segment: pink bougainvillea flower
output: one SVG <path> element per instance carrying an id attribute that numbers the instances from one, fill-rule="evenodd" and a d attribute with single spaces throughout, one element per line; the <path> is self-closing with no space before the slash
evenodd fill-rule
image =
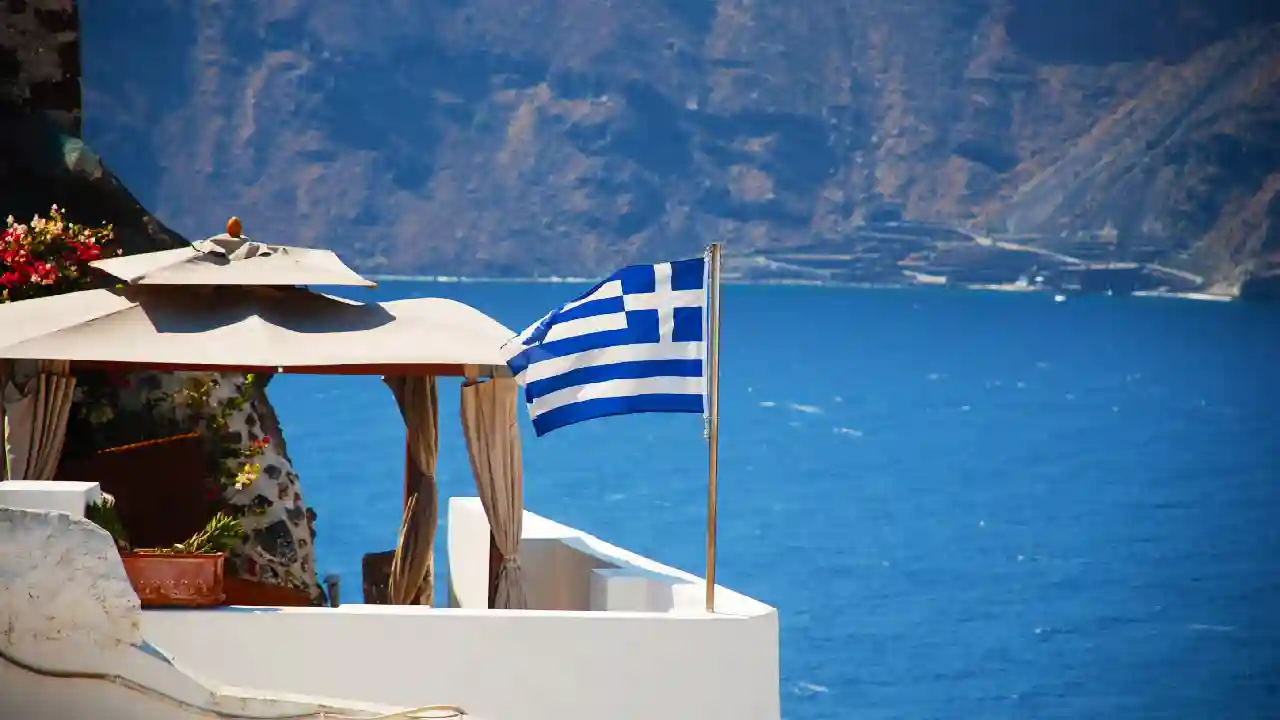
<path id="1" fill-rule="evenodd" d="M 29 224 L 19 223 L 10 215 L 0 236 L 0 301 L 18 300 L 70 291 L 87 287 L 93 277 L 88 265 L 108 251 L 121 255 L 120 249 L 109 247 L 114 239 L 111 226 L 96 228 L 78 225 L 66 220 L 62 209 L 54 205 L 50 210 L 49 217 L 34 216 Z"/>

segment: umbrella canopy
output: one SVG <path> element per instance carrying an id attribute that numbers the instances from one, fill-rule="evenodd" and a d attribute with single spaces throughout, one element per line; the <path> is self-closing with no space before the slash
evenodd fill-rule
<path id="1" fill-rule="evenodd" d="M 297 288 L 265 287 L 130 287 L 90 290 L 0 305 L 0 359 L 66 360 L 87 364 L 122 364 L 167 370 L 273 370 L 322 373 L 462 375 L 469 364 L 488 375 L 507 373 L 500 347 L 516 333 L 466 304 L 442 298 L 421 298 L 365 304 Z"/>
<path id="2" fill-rule="evenodd" d="M 343 263 L 333 251 L 262 244 L 240 235 L 238 223 L 228 223 L 230 232 L 211 237 L 184 248 L 125 256 L 94 261 L 91 265 L 132 285 L 187 285 L 285 286 L 318 285 L 375 287 L 375 283 L 360 276 Z"/>

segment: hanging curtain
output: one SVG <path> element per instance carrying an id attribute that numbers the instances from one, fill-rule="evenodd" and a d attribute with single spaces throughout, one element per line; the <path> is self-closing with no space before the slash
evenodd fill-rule
<path id="1" fill-rule="evenodd" d="M 438 410 L 436 377 L 406 376 L 383 378 L 396 397 L 407 430 L 406 473 L 406 505 L 397 546 L 393 560 L 389 589 L 389 603 L 399 605 L 431 605 L 433 601 L 434 567 L 434 541 L 438 521 L 436 477 L 436 467 L 438 452 Z"/>
<path id="2" fill-rule="evenodd" d="M 462 387 L 461 414 L 463 430 L 479 496 L 489 521 L 494 540 L 503 558 L 498 571 L 494 608 L 521 609 L 528 607 L 522 582 L 518 554 L 522 531 L 523 495 L 522 458 L 517 413 L 518 389 L 516 382 L 509 378 L 498 378 L 479 384 L 467 383 Z"/>
<path id="3" fill-rule="evenodd" d="M 69 361 L 41 361 L 37 363 L 35 376 L 19 383 L 14 381 L 19 373 L 15 372 L 0 385 L 0 394 L 4 407 L 4 437 L 7 448 L 7 475 L 3 479 L 52 480 L 57 470 L 66 436 L 66 428 L 76 383 L 75 378 L 69 374 Z"/>

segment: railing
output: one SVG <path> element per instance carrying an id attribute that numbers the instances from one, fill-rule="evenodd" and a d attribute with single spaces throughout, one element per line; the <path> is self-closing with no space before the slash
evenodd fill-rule
<path id="1" fill-rule="evenodd" d="M 488 526 L 477 498 L 460 498 L 449 504 L 449 563 L 454 608 L 377 605 L 343 605 L 337 608 L 226 608 L 214 611 L 144 611 L 143 634 L 185 667 L 226 684 L 401 705 L 444 696 L 482 717 L 517 717 L 532 720 L 597 720 L 601 718 L 697 718 L 701 720 L 779 720 L 778 625 L 774 609 L 724 588 L 717 588 L 717 614 L 704 612 L 702 580 L 526 511 L 520 559 L 532 610 L 487 610 Z"/>
<path id="2" fill-rule="evenodd" d="M 530 609 L 571 611 L 704 612 L 704 579 L 610 544 L 587 533 L 527 511 L 524 516 L 519 559 Z M 478 498 L 452 498 L 449 504 L 449 569 L 451 606 L 468 609 L 486 608 L 489 525 Z M 773 609 L 725 588 L 717 588 L 717 610 L 722 613 L 748 616 L 768 614 Z"/>

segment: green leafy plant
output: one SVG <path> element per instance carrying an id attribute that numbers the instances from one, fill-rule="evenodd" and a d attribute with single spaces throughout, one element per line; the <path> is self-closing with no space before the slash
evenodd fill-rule
<path id="1" fill-rule="evenodd" d="M 244 535 L 244 530 L 239 521 L 226 513 L 219 512 L 200 530 L 184 541 L 165 548 L 145 549 L 149 552 L 164 554 L 212 554 L 229 552 Z M 131 550 L 127 538 L 127 533 L 115 511 L 113 502 L 108 501 L 86 504 L 85 518 L 110 533 L 119 550 L 126 551 Z"/>
<path id="2" fill-rule="evenodd" d="M 244 535 L 243 528 L 238 520 L 223 512 L 218 512 L 205 527 L 186 540 L 169 548 L 155 549 L 154 552 L 170 554 L 208 554 L 229 552 Z"/>
<path id="3" fill-rule="evenodd" d="M 119 549 L 127 550 L 129 546 L 126 532 L 115 510 L 113 498 L 105 494 L 102 501 L 87 504 L 85 510 L 85 518 L 99 526 L 110 534 Z"/>
<path id="4" fill-rule="evenodd" d="M 252 459 L 264 453 L 270 441 L 265 437 L 244 445 L 238 434 L 230 430 L 230 419 L 250 402 L 257 377 L 248 373 L 236 393 L 218 402 L 213 399 L 213 391 L 221 385 L 217 377 L 207 381 L 195 380 L 174 394 L 174 401 L 191 408 L 199 424 L 203 424 L 213 442 L 209 452 L 210 473 L 217 483 L 219 492 L 230 490 L 242 491 L 256 480 L 262 467 Z"/>

